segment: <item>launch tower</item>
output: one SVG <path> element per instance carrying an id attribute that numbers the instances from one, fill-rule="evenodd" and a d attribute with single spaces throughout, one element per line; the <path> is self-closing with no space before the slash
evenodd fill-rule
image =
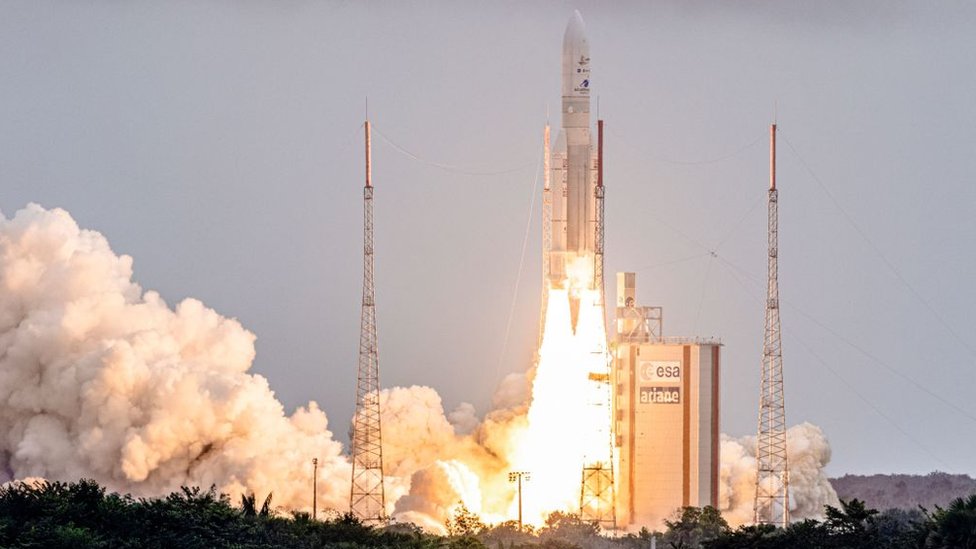
<path id="1" fill-rule="evenodd" d="M 789 523 L 789 475 L 787 457 L 785 408 L 778 289 L 778 191 L 776 187 L 776 124 L 771 124 L 770 129 L 770 187 L 768 193 L 768 280 L 758 428 L 757 449 L 757 459 L 758 469 L 755 502 L 755 522 L 786 527 Z"/>
<path id="2" fill-rule="evenodd" d="M 615 529 L 617 525 L 616 508 L 616 488 L 613 465 L 612 398 L 609 362 L 607 372 L 590 372 L 589 380 L 593 387 L 592 402 L 586 404 L 606 410 L 606 436 L 607 440 L 606 453 L 588 457 L 583 466 L 581 484 L 580 515 L 583 520 L 590 522 L 596 522 L 607 528 Z M 596 185 L 594 189 L 595 223 L 593 284 L 598 293 L 598 301 L 596 305 L 602 318 L 606 319 L 605 300 L 605 288 L 603 276 L 604 254 L 604 229 L 603 216 L 604 210 L 603 163 L 603 120 L 598 120 L 598 141 L 596 161 Z"/>
<path id="3" fill-rule="evenodd" d="M 373 187 L 371 183 L 371 156 L 370 123 L 367 119 L 364 125 L 365 131 L 365 141 L 366 179 L 364 189 L 364 269 L 356 410 L 351 440 L 352 460 L 352 477 L 350 501 L 350 512 L 362 521 L 369 523 L 380 523 L 386 521 L 379 392 L 378 353 L 374 296 L 373 259 Z"/>

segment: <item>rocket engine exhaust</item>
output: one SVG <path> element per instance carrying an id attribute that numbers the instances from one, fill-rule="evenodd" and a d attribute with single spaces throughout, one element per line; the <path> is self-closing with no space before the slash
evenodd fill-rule
<path id="1" fill-rule="evenodd" d="M 588 468 L 608 474 L 612 486 L 612 453 L 609 366 L 602 281 L 602 255 L 598 253 L 597 162 L 590 131 L 590 60 L 588 43 L 580 13 L 574 12 L 564 34 L 562 57 L 562 112 L 560 132 L 546 164 L 549 168 L 544 203 L 542 333 L 527 427 L 512 464 L 521 470 L 531 471 L 534 486 L 525 502 L 527 522 L 540 525 L 545 513 L 555 510 L 584 512 L 583 496 Z M 545 134 L 548 153 L 548 127 Z M 612 496 L 607 504 L 612 507 Z"/>

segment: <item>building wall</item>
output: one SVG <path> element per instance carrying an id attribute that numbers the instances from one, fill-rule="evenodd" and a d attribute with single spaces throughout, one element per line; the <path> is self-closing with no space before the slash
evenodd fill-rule
<path id="1" fill-rule="evenodd" d="M 618 343 L 615 354 L 615 422 L 618 459 L 618 517 L 621 523 L 657 529 L 663 529 L 663 521 L 681 506 L 716 505 L 718 497 L 719 436 L 719 343 L 681 342 Z"/>

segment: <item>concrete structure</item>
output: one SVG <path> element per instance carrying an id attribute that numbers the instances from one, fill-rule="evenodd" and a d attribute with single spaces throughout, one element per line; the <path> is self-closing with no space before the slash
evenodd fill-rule
<path id="1" fill-rule="evenodd" d="M 617 273 L 616 341 L 613 372 L 614 376 L 615 449 L 618 458 L 617 477 L 617 518 L 620 525 L 645 526 L 652 530 L 663 528 L 663 523 L 678 507 L 716 505 L 718 500 L 719 454 L 719 414 L 720 342 L 704 339 L 663 337 L 661 308 L 636 306 L 634 273 Z"/>

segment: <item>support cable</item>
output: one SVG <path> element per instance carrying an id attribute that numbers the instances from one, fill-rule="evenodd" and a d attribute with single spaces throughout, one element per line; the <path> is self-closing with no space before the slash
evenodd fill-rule
<path id="1" fill-rule="evenodd" d="M 767 197 L 765 191 L 758 196 L 750 207 L 729 230 L 725 232 L 725 236 L 715 245 L 714 250 L 716 252 L 727 242 L 728 242 L 738 229 L 764 201 L 763 199 Z"/>
<path id="2" fill-rule="evenodd" d="M 501 350 L 496 368 L 496 377 L 500 372 L 502 363 L 506 354 L 515 310 L 522 276 L 527 246 L 535 204 L 539 178 L 539 163 L 537 163 L 532 190 L 529 211 L 525 226 L 525 231 L 523 236 L 519 263 L 507 321 Z"/>
<path id="3" fill-rule="evenodd" d="M 814 351 L 812 346 L 807 343 L 791 330 L 783 330 L 786 334 L 804 348 L 824 367 L 829 371 L 860 400 L 867 406 L 931 458 L 949 469 L 952 469 L 947 463 L 932 452 L 929 448 L 903 428 L 871 401 L 856 389 L 854 385 L 846 379 L 824 359 Z M 737 267 L 721 258 L 718 258 L 724 263 L 732 279 L 744 290 L 746 294 L 762 304 L 762 300 L 755 295 L 735 273 Z M 757 280 L 752 282 L 758 284 Z M 743 274 L 748 276 L 748 272 Z"/>
<path id="4" fill-rule="evenodd" d="M 894 368 L 878 357 L 831 328 L 826 324 L 820 321 L 807 312 L 800 308 L 793 302 L 784 299 L 783 302 L 808 320 L 870 360 L 881 366 L 890 373 L 900 378 L 909 384 L 959 413 L 965 417 L 976 423 L 976 415 L 929 389 L 913 378 Z M 730 268 L 738 271 L 745 276 L 751 279 L 753 283 L 758 285 L 759 282 L 754 275 L 730 262 L 722 256 L 717 258 Z"/>
<path id="5" fill-rule="evenodd" d="M 932 315 L 959 344 L 968 351 L 971 356 L 976 358 L 976 350 L 962 337 L 955 330 L 950 324 L 908 281 L 859 225 L 834 196 L 823 182 L 815 173 L 786 136 L 784 135 L 787 144 L 805 170 L 824 192 L 832 203 L 838 209 L 849 224 L 868 245 L 886 267 L 895 277 Z"/>
<path id="6" fill-rule="evenodd" d="M 716 256 L 714 253 L 709 253 L 709 258 L 702 281 L 702 286 L 699 300 L 692 332 L 695 335 L 698 331 L 698 325 L 701 315 L 708 285 L 708 278 Z"/>
<path id="7" fill-rule="evenodd" d="M 733 159 L 762 141 L 767 136 L 764 132 L 746 144 L 742 145 L 728 153 L 718 156 L 700 159 L 675 159 L 657 155 L 638 150 L 637 148 L 619 135 L 615 131 L 610 130 L 617 138 L 621 142 L 641 157 L 647 157 L 659 162 L 677 165 L 689 166 L 704 165 L 718 163 Z"/>
<path id="8" fill-rule="evenodd" d="M 706 257 L 710 257 L 712 253 L 706 252 L 704 253 L 700 253 L 672 260 L 646 265 L 635 270 L 637 271 L 644 271 L 657 268 L 679 264 Z"/>
<path id="9" fill-rule="evenodd" d="M 449 172 L 472 176 L 493 176 L 510 174 L 522 171 L 534 165 L 536 162 L 532 162 L 508 169 L 491 171 L 484 171 L 472 170 L 449 164 L 436 162 L 427 160 L 411 152 L 398 144 L 381 131 L 373 127 L 374 131 L 388 144 L 396 150 L 406 156 L 420 163 Z"/>

